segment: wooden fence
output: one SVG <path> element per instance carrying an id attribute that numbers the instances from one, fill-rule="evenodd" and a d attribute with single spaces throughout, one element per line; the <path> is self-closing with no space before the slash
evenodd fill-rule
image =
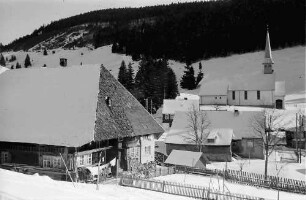
<path id="1" fill-rule="evenodd" d="M 207 169 L 202 169 L 187 167 L 176 167 L 176 173 L 180 173 L 184 172 L 187 173 L 191 173 L 205 175 L 219 175 L 223 177 L 225 177 L 225 179 L 229 181 L 234 182 L 261 187 L 270 188 L 282 191 L 298 193 L 302 194 L 306 194 L 306 182 L 304 181 L 297 180 L 277 177 L 275 176 L 268 176 L 266 181 L 264 178 L 264 175 L 260 174 L 244 172 L 243 171 L 231 170 L 221 170 L 213 169 L 215 170 Z"/>
<path id="2" fill-rule="evenodd" d="M 121 177 L 120 181 L 120 185 L 132 187 L 149 190 L 166 193 L 194 198 L 213 200 L 211 199 L 226 200 L 263 200 L 263 198 L 254 197 L 246 195 L 237 194 L 229 193 L 222 193 L 216 190 L 212 190 L 208 188 L 200 186 L 170 182 L 144 179 L 140 179 L 128 177 Z"/>

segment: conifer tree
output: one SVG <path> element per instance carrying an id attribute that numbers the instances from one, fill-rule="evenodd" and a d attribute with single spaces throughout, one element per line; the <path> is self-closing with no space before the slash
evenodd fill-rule
<path id="1" fill-rule="evenodd" d="M 127 70 L 126 65 L 124 59 L 121 63 L 121 67 L 120 65 L 118 76 L 118 80 L 123 86 L 127 88 Z"/>
<path id="2" fill-rule="evenodd" d="M 21 68 L 21 66 L 17 61 L 16 65 L 17 66 L 14 68 L 19 69 Z"/>
<path id="3" fill-rule="evenodd" d="M 196 88 L 196 82 L 194 74 L 194 70 L 192 66 L 190 66 L 186 65 L 185 67 L 186 71 L 185 69 L 184 74 L 182 77 L 180 84 L 182 88 L 186 89 L 191 90 Z"/>
<path id="4" fill-rule="evenodd" d="M 199 70 L 196 80 L 196 87 L 198 85 L 203 78 L 204 77 L 204 73 L 202 71 L 202 65 L 200 61 L 199 66 Z"/>
<path id="5" fill-rule="evenodd" d="M 44 55 L 48 55 L 46 48 L 45 47 L 43 54 Z"/>
<path id="6" fill-rule="evenodd" d="M 176 97 L 178 94 L 178 87 L 177 83 L 176 76 L 172 69 L 169 66 L 168 70 L 167 79 L 167 89 L 166 94 L 168 99 L 172 99 L 176 98 Z"/>
<path id="7" fill-rule="evenodd" d="M 1 66 L 5 66 L 6 64 L 4 56 L 1 54 L 0 55 L 0 64 Z"/>
<path id="8" fill-rule="evenodd" d="M 31 64 L 31 63 L 29 55 L 27 53 L 26 59 L 25 57 L 24 67 L 26 68 L 32 65 Z"/>
<path id="9" fill-rule="evenodd" d="M 127 87 L 127 88 L 130 92 L 134 87 L 134 71 L 131 63 L 128 64 L 127 75 L 127 81 L 126 79 L 127 83 L 126 81 Z"/>

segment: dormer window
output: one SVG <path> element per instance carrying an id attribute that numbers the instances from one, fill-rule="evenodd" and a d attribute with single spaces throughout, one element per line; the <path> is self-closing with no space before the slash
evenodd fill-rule
<path id="1" fill-rule="evenodd" d="M 109 107 L 111 107 L 111 101 L 110 97 L 106 96 L 105 99 L 106 105 Z"/>

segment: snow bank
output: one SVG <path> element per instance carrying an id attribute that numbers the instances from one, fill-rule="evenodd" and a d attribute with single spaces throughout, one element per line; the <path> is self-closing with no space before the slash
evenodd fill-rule
<path id="1" fill-rule="evenodd" d="M 177 200 L 190 199 L 188 198 L 145 190 L 121 186 L 114 184 L 100 185 L 100 189 L 96 191 L 96 185 L 92 184 L 85 184 L 77 183 L 75 189 L 71 182 L 59 181 L 55 181 L 45 176 L 27 175 L 6 170 L 0 169 L 0 199 L 25 200 L 35 199 L 44 200 L 53 200 L 57 199 L 64 200 L 103 200 L 139 200 Z"/>

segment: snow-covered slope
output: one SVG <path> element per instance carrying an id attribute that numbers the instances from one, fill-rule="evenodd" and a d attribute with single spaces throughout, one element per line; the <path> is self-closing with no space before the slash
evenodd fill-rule
<path id="1" fill-rule="evenodd" d="M 71 182 L 59 181 L 55 181 L 46 176 L 32 175 L 27 175 L 6 170 L 0 169 L 0 199 L 21 200 L 61 200 L 132 200 L 176 200 L 191 199 L 189 198 L 150 191 L 121 186 L 114 184 L 100 184 L 99 190 L 96 190 L 96 185 L 92 184 L 85 184 L 77 183 L 75 189 Z"/>
<path id="2" fill-rule="evenodd" d="M 41 67 L 45 64 L 49 67 L 59 67 L 59 58 L 63 57 L 68 59 L 68 66 L 84 64 L 103 64 L 116 78 L 117 76 L 119 67 L 122 60 L 125 60 L 126 64 L 131 61 L 136 72 L 138 68 L 138 62 L 133 62 L 130 56 L 111 53 L 111 46 L 105 46 L 93 50 L 90 48 L 83 48 L 72 50 L 54 49 L 55 53 L 53 55 L 52 50 L 48 51 L 48 55 L 44 57 L 43 52 L 10 52 L 4 53 L 4 56 L 16 55 L 17 60 L 11 63 L 7 63 L 7 67 L 10 68 L 12 64 L 16 65 L 16 61 L 23 65 L 26 55 L 29 54 L 32 61 L 33 67 Z M 305 93 L 305 46 L 298 46 L 296 47 L 272 51 L 273 58 L 275 62 L 274 67 L 277 81 L 286 81 L 286 95 L 290 94 L 290 101 L 298 99 L 298 102 L 306 102 Z M 255 71 L 263 69 L 263 65 L 262 65 L 264 54 L 263 50 L 258 52 L 250 53 L 239 55 L 234 55 L 223 58 L 216 58 L 204 61 L 202 59 L 203 70 L 205 77 L 205 81 L 218 80 L 223 80 L 229 77 L 234 77 L 240 78 Z M 185 64 L 170 60 L 169 64 L 177 76 L 178 84 L 183 74 Z M 198 62 L 193 64 L 196 75 L 198 72 Z M 188 91 L 190 93 L 197 94 L 198 90 Z"/>

